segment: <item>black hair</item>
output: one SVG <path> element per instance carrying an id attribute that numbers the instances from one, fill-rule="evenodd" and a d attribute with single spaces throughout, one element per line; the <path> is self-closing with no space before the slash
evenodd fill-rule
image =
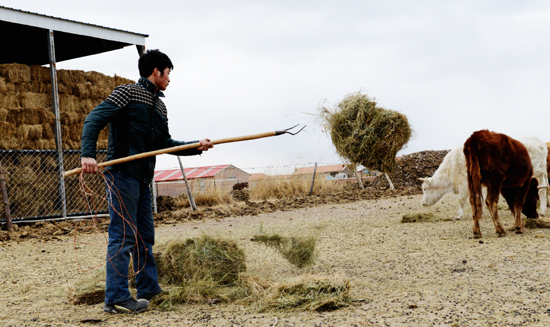
<path id="1" fill-rule="evenodd" d="M 157 49 L 152 50 L 148 50 L 140 57 L 138 61 L 138 65 L 140 76 L 146 78 L 150 76 L 153 72 L 154 68 L 158 68 L 162 75 L 167 67 L 171 70 L 173 69 L 173 64 L 168 56 Z"/>

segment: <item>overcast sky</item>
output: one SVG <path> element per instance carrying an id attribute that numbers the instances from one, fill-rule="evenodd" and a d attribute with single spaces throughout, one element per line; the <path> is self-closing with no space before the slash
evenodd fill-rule
<path id="1" fill-rule="evenodd" d="M 166 95 L 171 135 L 178 140 L 215 139 L 252 134 L 282 129 L 298 124 L 307 125 L 303 133 L 217 146 L 199 157 L 182 157 L 185 167 L 232 164 L 251 173 L 264 172 L 277 173 L 308 165 L 340 163 L 329 137 L 316 120 L 319 106 L 335 106 L 349 93 L 361 91 L 377 100 L 381 107 L 401 112 L 407 116 L 414 133 L 407 146 L 398 154 L 407 154 L 420 151 L 450 149 L 462 144 L 475 130 L 488 129 L 514 137 L 535 136 L 550 142 L 548 111 L 550 91 L 550 1 L 443 1 L 439 0 L 395 1 L 282 1 L 187 1 L 98 0 L 86 1 L 2 0 L 3 6 L 145 34 L 147 49 L 159 49 L 170 56 L 175 66 Z M 138 80 L 136 48 L 132 46 L 117 51 L 59 63 L 58 68 L 100 72 L 111 76 L 116 75 Z M 177 157 L 165 155 L 158 158 L 157 168 L 178 167 Z"/>

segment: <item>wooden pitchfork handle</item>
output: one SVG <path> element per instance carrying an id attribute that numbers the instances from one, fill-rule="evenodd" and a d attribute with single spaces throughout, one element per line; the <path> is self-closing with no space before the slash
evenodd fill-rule
<path id="1" fill-rule="evenodd" d="M 180 151 L 201 147 L 201 143 L 192 143 L 183 145 L 142 153 L 126 157 L 104 162 L 98 164 L 98 167 L 104 167 L 127 162 L 148 157 Z M 286 134 L 296 135 L 307 126 L 304 126 L 296 132 L 293 133 L 289 131 L 299 125 L 294 126 L 280 131 L 268 132 L 244 136 L 225 138 L 211 141 L 212 144 L 217 145 L 215 144 L 231 143 L 262 138 Z M 72 175 L 81 173 L 82 168 L 76 168 L 72 170 L 64 172 L 63 176 L 67 177 Z"/>

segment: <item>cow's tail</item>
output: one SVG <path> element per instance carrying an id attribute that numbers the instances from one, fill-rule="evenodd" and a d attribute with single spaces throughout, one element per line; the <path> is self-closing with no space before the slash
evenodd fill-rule
<path id="1" fill-rule="evenodd" d="M 467 142 L 464 147 L 464 152 L 466 160 L 469 194 L 470 203 L 472 207 L 473 217 L 479 217 L 482 215 L 483 205 L 482 191 L 480 166 L 478 161 L 478 157 L 475 152 L 474 148 L 471 144 Z"/>

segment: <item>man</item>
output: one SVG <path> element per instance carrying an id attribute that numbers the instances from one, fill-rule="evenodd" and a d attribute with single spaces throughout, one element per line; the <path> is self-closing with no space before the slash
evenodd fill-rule
<path id="1" fill-rule="evenodd" d="M 109 203 L 110 221 L 106 268 L 106 283 L 104 311 L 111 313 L 137 313 L 146 310 L 150 299 L 162 291 L 158 283 L 156 264 L 153 257 L 154 233 L 154 226 L 149 185 L 154 177 L 155 156 L 107 167 L 105 175 L 107 182 L 107 196 Z M 95 173 L 99 170 L 95 159 L 98 134 L 109 123 L 109 135 L 107 161 L 141 153 L 185 144 L 201 142 L 200 148 L 171 153 L 177 155 L 195 155 L 214 147 L 209 139 L 187 142 L 173 140 L 169 134 L 167 121 L 167 110 L 161 98 L 170 81 L 169 75 L 174 66 L 168 56 L 157 50 L 149 50 L 139 58 L 138 67 L 141 76 L 137 83 L 118 86 L 107 99 L 97 106 L 86 118 L 83 127 L 81 165 L 84 173 Z M 133 266 L 137 273 L 136 277 L 137 301 L 132 297 L 128 289 L 128 269 L 131 253 L 133 260 Z"/>

